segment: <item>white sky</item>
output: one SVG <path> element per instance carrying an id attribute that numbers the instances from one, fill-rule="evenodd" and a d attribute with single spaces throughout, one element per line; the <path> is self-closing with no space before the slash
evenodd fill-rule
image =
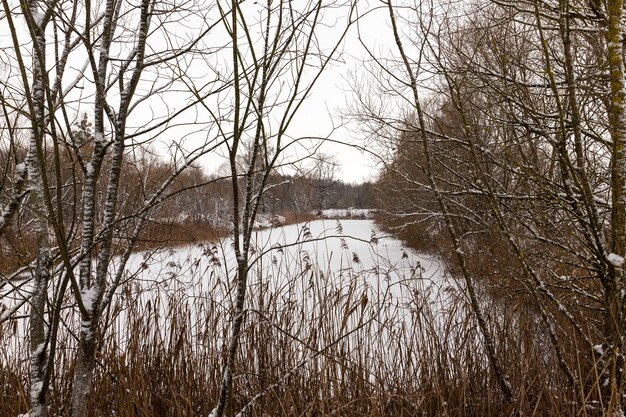
<path id="1" fill-rule="evenodd" d="M 350 83 L 354 74 L 360 74 L 366 57 L 366 52 L 358 39 L 357 27 L 353 26 L 347 36 L 339 62 L 323 74 L 308 102 L 299 115 L 293 130 L 297 135 L 326 136 L 331 132 L 330 138 L 340 142 L 352 143 L 360 147 L 367 147 L 367 141 L 357 124 L 347 122 L 342 126 L 342 114 L 348 110 L 352 97 Z M 355 148 L 334 143 L 329 143 L 323 147 L 325 153 L 335 156 L 341 165 L 340 178 L 347 182 L 360 182 L 374 180 L 377 172 L 376 163 L 370 155 Z M 359 23 L 362 40 L 372 51 L 386 55 L 395 44 L 388 26 L 385 9 L 378 9 L 364 16 Z M 371 5 L 380 7 L 380 2 L 360 2 L 359 7 L 362 11 L 370 10 Z M 334 130 L 334 126 L 340 127 Z"/>
<path id="2" fill-rule="evenodd" d="M 346 112 L 352 97 L 350 89 L 351 74 L 359 73 L 366 53 L 358 39 L 357 28 L 355 24 L 348 34 L 341 54 L 336 62 L 324 72 L 292 123 L 289 133 L 292 137 L 329 137 L 335 141 L 322 146 L 321 151 L 337 159 L 340 165 L 339 177 L 346 182 L 359 182 L 373 180 L 376 174 L 375 164 L 372 158 L 365 153 L 346 145 L 341 145 L 337 142 L 353 143 L 358 146 L 366 146 L 364 134 L 359 131 L 359 126 L 349 123 L 343 126 L 340 115 Z M 360 31 L 364 41 L 373 51 L 386 55 L 393 42 L 384 9 L 367 14 L 359 23 Z M 144 105 L 133 118 L 133 125 L 141 126 L 154 120 L 163 108 L 181 108 L 184 104 L 173 99 L 171 94 L 164 99 Z M 68 97 L 66 102 L 78 115 L 84 112 L 90 113 L 93 108 L 93 93 L 88 91 L 90 82 L 81 82 L 77 91 L 73 98 Z M 168 129 L 158 141 L 166 142 L 189 135 L 194 130 L 193 126 Z M 77 51 L 71 63 L 69 73 L 79 74 L 85 62 L 85 55 Z M 4 23 L 0 29 L 0 48 L 5 52 L 11 48 L 11 40 Z M 341 27 L 326 29 L 318 41 L 332 43 Z M 361 14 L 372 7 L 380 7 L 381 3 L 372 0 L 359 2 L 359 9 Z M 209 171 L 214 170 L 220 163 L 213 157 L 203 159 L 203 164 Z M 188 113 L 184 118 L 188 121 L 197 117 L 196 111 Z M 19 38 L 29 39 L 23 26 Z M 23 16 L 16 17 L 15 21 L 23 25 Z M 192 23 L 185 28 L 192 31 L 196 29 Z M 25 54 L 29 54 L 29 47 L 24 47 Z M 10 59 L 11 52 L 3 57 Z M 338 27 L 344 21 L 338 20 Z M 87 69 L 87 79 L 91 78 Z M 194 133 L 201 137 L 203 133 Z M 328 39 L 323 39 L 325 33 Z M 151 75 L 144 73 L 147 78 Z"/>

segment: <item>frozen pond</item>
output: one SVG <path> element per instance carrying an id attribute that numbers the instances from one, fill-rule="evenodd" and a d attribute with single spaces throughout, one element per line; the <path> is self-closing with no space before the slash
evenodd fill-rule
<path id="1" fill-rule="evenodd" d="M 384 357 L 387 344 L 393 341 L 409 351 L 413 350 L 427 334 L 439 333 L 441 318 L 448 307 L 447 299 L 454 286 L 445 273 L 443 263 L 435 256 L 419 254 L 409 249 L 400 241 L 381 232 L 371 220 L 318 220 L 312 222 L 256 231 L 254 236 L 246 304 L 249 313 L 247 324 L 254 327 L 263 321 L 292 334 L 294 340 L 315 337 L 318 345 L 365 346 L 354 352 L 370 358 Z M 131 339 L 137 336 L 137 326 L 142 329 L 142 343 L 149 344 L 151 339 L 165 341 L 173 337 L 172 330 L 173 322 L 179 327 L 181 318 L 186 320 L 185 328 L 193 340 L 203 338 L 196 347 L 205 351 L 221 351 L 229 327 L 235 295 L 236 264 L 231 240 L 226 239 L 219 243 L 203 243 L 132 254 L 126 266 L 124 278 L 102 320 L 107 343 L 122 351 Z M 70 293 L 62 317 L 66 328 L 61 330 L 60 337 L 67 337 L 67 350 L 73 345 L 72 336 L 79 328 L 78 316 Z M 26 308 L 19 312 L 22 317 L 12 336 L 1 341 L 6 349 L 16 350 L 20 339 L 24 341 Z M 118 266 L 119 259 L 114 259 L 110 269 L 113 276 Z M 300 350 L 296 343 L 292 349 Z"/>
<path id="2" fill-rule="evenodd" d="M 344 326 L 356 325 L 366 319 L 385 323 L 394 323 L 404 328 L 414 326 L 416 311 L 432 314 L 446 309 L 451 280 L 446 277 L 443 264 L 437 257 L 419 254 L 408 248 L 400 241 L 381 232 L 371 220 L 318 220 L 308 223 L 255 231 L 248 282 L 247 307 L 252 310 L 271 309 L 273 313 L 295 309 L 304 317 L 319 316 L 324 311 L 334 308 L 333 314 L 338 315 L 350 310 L 354 312 Z M 189 307 L 188 317 L 201 328 L 206 321 L 199 312 L 208 309 L 217 309 L 222 320 L 230 314 L 235 295 L 236 264 L 231 240 L 227 239 L 220 243 L 202 243 L 163 250 L 153 253 L 138 253 L 132 256 L 127 265 L 128 284 L 123 286 L 120 293 L 124 299 L 131 299 L 144 305 L 158 296 L 162 316 L 167 317 L 173 305 L 183 300 Z M 125 321 L 123 311 L 117 318 L 118 324 Z M 430 316 L 430 325 L 437 327 Z M 224 320 L 219 326 L 228 326 Z M 354 309 L 358 305 L 362 305 L 363 309 Z"/>
<path id="3" fill-rule="evenodd" d="M 302 277 L 313 275 L 329 280 L 329 285 L 357 279 L 367 286 L 380 290 L 384 280 L 387 291 L 400 298 L 403 293 L 402 286 L 438 294 L 440 285 L 448 285 L 443 265 L 437 257 L 419 254 L 408 248 L 399 240 L 380 231 L 372 220 L 317 220 L 309 223 L 289 225 L 255 232 L 252 245 L 250 285 L 261 282 L 265 285 L 277 289 L 290 283 L 297 286 Z M 139 253 L 132 256 L 127 265 L 127 275 L 147 285 L 157 283 L 162 289 L 169 288 L 185 289 L 195 296 L 207 296 L 213 292 L 213 297 L 219 297 L 215 285 L 217 280 L 222 285 L 222 277 L 227 283 L 232 281 L 237 269 L 231 240 L 227 239 L 220 243 L 202 243 L 159 251 L 154 253 Z M 112 270 L 118 266 L 113 262 Z"/>
<path id="4" fill-rule="evenodd" d="M 442 361 L 441 346 L 446 346 L 445 355 L 454 356 L 468 339 L 466 313 L 459 307 L 456 283 L 446 275 L 443 263 L 437 257 L 416 253 L 391 236 L 387 236 L 370 220 L 318 220 L 313 222 L 255 231 L 248 278 L 243 326 L 237 340 L 238 350 L 235 371 L 238 396 L 256 399 L 265 377 L 279 385 L 290 383 L 290 378 L 312 381 L 333 381 L 331 385 L 322 385 L 321 395 L 344 384 L 348 387 L 354 382 L 385 386 L 386 381 L 400 381 L 407 386 L 427 376 L 424 365 Z M 230 333 L 237 287 L 235 258 L 231 239 L 215 243 L 204 242 L 132 254 L 122 274 L 122 281 L 102 315 L 98 334 L 104 374 L 121 369 L 139 369 L 152 359 L 165 360 L 179 372 L 196 372 L 210 384 L 218 384 Z M 0 326 L 0 360 L 7 366 L 14 366 L 17 360 L 26 367 L 29 350 L 27 333 L 28 310 L 26 304 L 8 324 Z M 76 339 L 82 326 L 73 293 L 68 291 L 64 299 L 55 357 L 70 370 L 76 356 Z M 114 257 L 110 270 L 110 279 L 117 275 L 120 259 Z M 49 293 L 52 297 L 60 280 L 56 278 Z M 1 303 L 17 302 L 19 298 L 2 298 Z M 26 293 L 31 283 L 23 282 L 23 289 Z"/>

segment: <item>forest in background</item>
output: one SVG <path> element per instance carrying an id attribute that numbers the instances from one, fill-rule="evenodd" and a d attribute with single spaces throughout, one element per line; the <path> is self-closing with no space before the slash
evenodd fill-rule
<path id="1" fill-rule="evenodd" d="M 163 202 L 147 221 L 138 238 L 136 250 L 215 240 L 228 236 L 232 213 L 232 189 L 228 176 L 217 174 L 208 175 L 201 166 L 192 166 L 177 176 L 170 186 Z M 314 157 L 310 166 L 302 174 L 288 175 L 273 172 L 268 181 L 269 189 L 264 193 L 260 207 L 260 216 L 271 222 L 289 224 L 312 220 L 328 209 L 370 209 L 374 203 L 374 189 L 372 183 L 346 184 L 337 177 L 341 165 L 333 158 L 322 154 L 321 157 Z M 120 218 L 128 217 L 128 222 L 117 229 L 114 239 L 121 244 L 129 239 L 129 232 L 132 228 L 132 215 L 150 193 L 155 192 L 162 181 L 175 171 L 175 167 L 156 153 L 138 148 L 134 150 L 136 158 L 132 158 L 121 168 L 124 179 L 120 189 Z M 13 223 L 9 224 L 1 237 L 0 254 L 2 258 L 1 271 L 8 273 L 23 265 L 29 265 L 35 259 L 36 241 L 32 215 L 25 204 Z M 89 143 L 93 141 L 92 124 L 84 114 L 73 130 L 81 155 L 87 155 L 93 151 Z M 72 187 L 67 187 L 63 194 L 63 201 L 65 221 L 71 223 L 78 215 L 81 186 L 80 180 Z M 7 170 L 12 166 L 12 161 L 24 159 L 27 151 L 27 144 L 10 148 L 0 149 L 0 176 L 9 182 L 11 175 Z M 62 174 L 61 183 L 69 184 L 75 172 L 71 155 L 67 153 L 61 153 L 59 162 Z M 7 206 L 11 198 L 6 192 L 0 200 L 0 206 Z M 244 156 L 239 163 L 246 164 Z"/>

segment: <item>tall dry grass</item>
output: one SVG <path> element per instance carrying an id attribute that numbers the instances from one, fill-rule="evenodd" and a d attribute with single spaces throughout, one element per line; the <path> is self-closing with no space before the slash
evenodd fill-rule
<path id="1" fill-rule="evenodd" d="M 310 259 L 291 258 L 286 261 L 265 260 L 255 264 L 249 283 L 248 308 L 235 371 L 233 403 L 228 415 L 269 416 L 585 416 L 598 415 L 598 380 L 588 352 L 579 352 L 573 339 L 564 354 L 579 383 L 572 387 L 564 376 L 533 306 L 504 304 L 483 296 L 487 317 L 516 396 L 512 404 L 504 403 L 483 351 L 479 331 L 466 303 L 461 286 L 451 281 L 430 281 L 415 273 L 393 277 L 385 271 L 365 271 L 357 262 L 347 266 L 340 274 L 332 273 L 327 266 L 311 264 Z M 145 280 L 129 280 L 121 289 L 107 313 L 107 321 L 97 358 L 99 364 L 90 396 L 91 416 L 207 416 L 216 403 L 234 293 L 232 278 L 225 275 L 215 248 L 203 247 L 201 260 L 190 259 L 188 265 L 162 265 L 163 273 Z M 1 389 L 0 416 L 14 416 L 27 412 L 28 346 L 20 331 L 24 319 L 17 318 L 0 326 L 0 385 Z M 49 401 L 49 416 L 68 416 L 77 323 L 73 307 L 64 311 Z M 392 287 L 381 284 L 396 279 Z"/>

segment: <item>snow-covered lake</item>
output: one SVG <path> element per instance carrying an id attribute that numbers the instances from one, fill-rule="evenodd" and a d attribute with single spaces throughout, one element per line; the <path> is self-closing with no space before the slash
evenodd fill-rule
<path id="1" fill-rule="evenodd" d="M 317 341 L 321 345 L 338 340 L 350 344 L 369 339 L 368 356 L 383 356 L 390 339 L 408 346 L 422 337 L 413 330 L 419 324 L 422 332 L 438 332 L 438 313 L 447 309 L 447 296 L 455 284 L 447 277 L 443 263 L 435 256 L 419 254 L 408 248 L 400 241 L 381 232 L 371 220 L 318 220 L 308 223 L 255 231 L 246 305 L 251 313 L 249 320 L 250 326 L 261 317 L 277 328 L 288 328 L 295 336 L 304 338 L 320 326 L 324 327 L 325 336 Z M 231 241 L 227 239 L 220 243 L 202 243 L 133 254 L 126 265 L 123 282 L 105 314 L 107 340 L 122 351 L 135 332 L 137 320 L 145 320 L 145 326 L 154 327 L 163 339 L 171 337 L 170 325 L 182 317 L 188 321 L 188 330 L 193 338 L 214 333 L 211 343 L 198 344 L 198 349 L 221 349 L 230 320 L 235 294 L 235 278 L 236 264 Z M 26 310 L 13 336 L 2 341 L 6 349 L 16 350 L 26 328 Z M 75 333 L 80 323 L 75 308 L 64 309 L 63 321 Z M 112 274 L 117 268 L 115 258 L 111 266 Z M 73 343 L 69 336 L 68 349 Z"/>
<path id="2" fill-rule="evenodd" d="M 363 321 L 365 316 L 382 323 L 401 323 L 402 327 L 411 327 L 415 319 L 414 311 L 421 310 L 427 303 L 429 313 L 445 310 L 447 303 L 447 294 L 454 285 L 446 275 L 443 263 L 435 256 L 419 254 L 408 248 L 399 240 L 380 231 L 372 220 L 317 220 L 309 223 L 284 226 L 255 232 L 251 260 L 252 265 L 248 280 L 247 305 L 251 310 L 265 308 L 272 303 L 274 311 L 286 308 L 295 309 L 306 316 L 315 316 L 332 303 L 340 315 L 342 308 L 348 310 L 360 303 L 369 305 L 360 312 L 362 317 L 351 318 L 344 325 L 356 324 Z M 234 301 L 236 263 L 231 239 L 218 243 L 201 243 L 162 250 L 155 253 L 137 253 L 130 258 L 126 270 L 128 284 L 121 290 L 122 298 L 144 305 L 158 297 L 162 317 L 168 317 L 173 300 L 177 303 L 184 299 L 189 309 L 187 314 L 200 328 L 206 320 L 201 316 L 207 308 L 220 310 L 220 326 L 228 326 L 226 319 L 229 315 Z M 123 312 L 110 322 L 124 323 Z M 115 333 L 124 334 L 123 328 Z"/>
<path id="3" fill-rule="evenodd" d="M 441 290 L 440 286 L 450 286 L 449 280 L 445 276 L 445 267 L 437 256 L 419 254 L 407 247 L 399 240 L 380 231 L 372 220 L 317 220 L 303 224 L 297 224 L 256 231 L 253 238 L 250 285 L 260 282 L 276 290 L 290 283 L 297 286 L 299 281 L 311 273 L 329 280 L 329 285 L 343 283 L 347 280 L 357 280 L 365 286 L 374 288 L 378 291 L 388 291 L 393 296 L 402 297 L 407 288 L 436 295 Z M 190 291 L 189 295 L 220 298 L 216 282 L 227 286 L 221 289 L 229 294 L 228 284 L 234 278 L 236 267 L 232 241 L 228 239 L 220 243 L 201 243 L 162 250 L 155 253 L 139 253 L 132 255 L 127 264 L 127 276 L 148 286 L 155 284 L 162 289 Z M 113 261 L 112 271 L 118 266 Z"/>

